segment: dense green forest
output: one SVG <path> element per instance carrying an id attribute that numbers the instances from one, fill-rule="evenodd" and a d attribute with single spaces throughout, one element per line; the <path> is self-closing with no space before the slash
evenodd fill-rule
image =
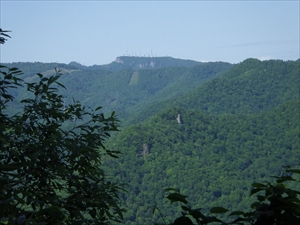
<path id="1" fill-rule="evenodd" d="M 59 88 L 65 98 L 65 104 L 71 104 L 74 98 L 80 101 L 84 105 L 90 107 L 96 105 L 103 105 L 103 111 L 109 114 L 112 111 L 116 111 L 120 120 L 127 126 L 134 114 L 141 111 L 146 107 L 182 95 L 197 87 L 212 78 L 221 75 L 232 67 L 232 64 L 220 62 L 212 63 L 194 63 L 186 64 L 191 67 L 174 67 L 174 63 L 169 64 L 163 61 L 161 68 L 154 69 L 134 70 L 129 62 L 121 65 L 128 67 L 114 72 L 100 68 L 76 66 L 74 62 L 69 64 L 45 63 L 17 63 L 5 64 L 6 66 L 20 68 L 23 73 L 20 77 L 27 82 L 32 82 L 38 80 L 37 72 L 41 73 L 46 76 L 55 74 L 54 68 L 61 69 L 63 75 L 59 81 L 67 87 L 67 89 Z M 19 102 L 26 94 L 26 90 L 19 88 L 14 94 Z M 184 64 L 186 60 L 174 60 L 180 65 Z M 147 62 L 145 58 L 135 57 L 135 60 L 142 60 Z M 147 58 L 148 62 L 156 58 Z M 128 57 L 122 57 L 123 61 Z M 134 60 L 131 56 L 128 60 Z M 169 59 L 173 62 L 172 58 Z"/>
<path id="2" fill-rule="evenodd" d="M 231 68 L 229 71 L 218 77 L 209 81 L 203 85 L 200 85 L 186 95 L 174 97 L 171 101 L 162 101 L 145 108 L 139 113 L 128 119 L 133 122 L 142 121 L 157 113 L 162 109 L 166 107 L 171 107 L 175 105 L 185 108 L 190 108 L 199 109 L 208 114 L 220 114 L 224 113 L 237 114 L 251 114 L 257 112 L 269 110 L 286 101 L 293 99 L 298 99 L 300 94 L 299 87 L 300 83 L 299 72 L 299 68 L 300 60 L 284 62 L 280 60 L 260 61 L 256 59 L 248 59 Z"/>
<path id="3" fill-rule="evenodd" d="M 192 92 L 183 99 L 182 98 L 180 106 L 189 108 L 191 107 L 200 109 L 208 112 L 209 113 L 233 113 L 231 114 L 243 113 L 247 114 L 262 111 L 270 110 L 280 104 L 292 99 L 298 99 L 300 94 L 299 91 L 299 68 L 300 60 L 284 62 L 280 60 L 260 61 L 256 59 L 248 59 L 235 66 L 224 76 L 213 80 L 206 85 Z M 197 97 L 205 95 L 207 98 Z"/>
<path id="4" fill-rule="evenodd" d="M 299 81 L 299 60 L 287 62 L 275 60 L 261 62 L 255 59 L 248 59 L 243 62 L 234 66 L 221 76 L 214 78 L 199 86 L 185 95 L 172 98 L 147 107 L 140 113 L 135 114 L 131 119 L 136 122 L 147 121 L 123 129 L 119 135 L 110 141 L 112 147 L 121 151 L 120 162 L 110 162 L 107 169 L 116 180 L 128 184 L 127 188 L 129 192 L 123 196 L 128 211 L 125 215 L 125 224 L 149 224 L 160 219 L 158 212 L 152 216 L 151 207 L 156 203 L 161 209 L 169 209 L 161 200 L 164 195 L 163 189 L 169 187 L 180 188 L 181 192 L 191 197 L 192 204 L 207 209 L 214 206 L 222 206 L 235 210 L 244 210 L 249 209 L 251 200 L 249 195 L 252 182 L 267 180 L 272 176 L 279 175 L 284 165 L 299 165 L 300 146 Z M 164 212 L 170 222 L 174 213 L 171 209 Z M 177 118 L 179 114 L 182 124 L 178 124 Z"/>
<path id="5" fill-rule="evenodd" d="M 120 151 L 119 159 L 104 157 L 102 168 L 114 182 L 123 184 L 126 191 L 121 193 L 122 205 L 126 210 L 122 223 L 128 225 L 161 223 L 161 213 L 152 210 L 154 206 L 159 208 L 167 221 L 173 221 L 180 210 L 180 206 L 171 207 L 165 197 L 164 189 L 170 187 L 180 189 L 181 193 L 189 196 L 189 201 L 193 206 L 201 208 L 207 213 L 211 207 L 220 206 L 233 210 L 248 211 L 255 196 L 250 197 L 251 185 L 254 182 L 272 181 L 272 176 L 281 176 L 283 166 L 290 165 L 299 169 L 300 141 L 300 89 L 300 61 L 284 61 L 278 60 L 260 61 L 256 59 L 248 59 L 236 65 L 222 62 L 198 63 L 193 61 L 175 59 L 168 57 L 119 57 L 109 65 L 87 67 L 74 62 L 69 64 L 47 63 L 17 63 L 5 64 L 6 66 L 20 68 L 24 73 L 19 77 L 30 83 L 41 79 L 35 73 L 41 73 L 46 77 L 51 77 L 55 72 L 54 68 L 59 68 L 63 74 L 59 82 L 68 88 L 64 90 L 57 86 L 63 97 L 62 108 L 68 108 L 73 102 L 73 98 L 80 101 L 87 107 L 103 106 L 102 111 L 106 114 L 116 111 L 117 117 L 121 120 L 122 128 L 118 134 L 111 137 L 107 144 L 109 149 Z M 29 96 L 25 89 L 17 88 L 10 93 L 17 99 L 10 107 L 10 111 L 17 112 L 20 108 L 19 101 Z M 300 192 L 300 187 L 295 185 L 290 187 Z"/>
<path id="6" fill-rule="evenodd" d="M 299 131 L 300 127 L 299 118 L 299 108 L 300 104 L 299 99 L 289 101 L 269 111 L 251 115 L 241 115 L 223 114 L 218 116 L 205 114 L 199 110 L 189 109 L 184 109 L 176 107 L 168 109 L 152 118 L 144 124 L 134 125 L 123 130 L 115 139 L 111 140 L 111 148 L 121 150 L 120 161 L 109 161 L 107 170 L 116 181 L 127 184 L 126 188 L 129 192 L 123 195 L 128 211 L 125 215 L 125 224 L 148 224 L 159 219 L 159 213 L 153 218 L 150 209 L 155 203 L 161 208 L 167 208 L 161 200 L 164 194 L 163 189 L 169 187 L 179 188 L 181 192 L 189 196 L 193 204 L 206 209 L 215 206 L 222 206 L 234 210 L 245 210 L 249 208 L 251 200 L 249 196 L 251 183 L 255 181 L 262 181 L 267 179 L 271 176 L 279 176 L 284 165 L 299 165 L 300 145 Z M 183 124 L 178 124 L 176 118 L 179 113 Z M 163 213 L 170 219 L 173 215 L 171 211 Z"/>

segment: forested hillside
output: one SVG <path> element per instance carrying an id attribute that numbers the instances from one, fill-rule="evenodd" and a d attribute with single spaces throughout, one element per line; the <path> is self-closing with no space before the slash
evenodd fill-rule
<path id="1" fill-rule="evenodd" d="M 130 118 L 131 122 L 140 122 L 159 112 L 163 108 L 175 106 L 179 106 L 183 108 L 190 108 L 199 109 L 208 114 L 220 114 L 224 113 L 237 114 L 251 114 L 257 112 L 269 110 L 286 101 L 299 98 L 300 92 L 299 88 L 300 84 L 300 60 L 286 62 L 279 60 L 260 61 L 256 59 L 248 59 L 236 65 L 223 75 L 209 81 L 203 85 L 199 85 L 196 89 L 183 96 L 178 96 L 168 101 L 159 102 L 146 108 L 140 113 Z"/>
<path id="2" fill-rule="evenodd" d="M 185 64 L 187 60 L 177 60 L 170 58 L 170 60 L 178 63 L 179 67 L 166 67 L 170 65 L 162 60 L 161 64 L 165 65 L 158 69 L 136 70 L 130 67 L 130 63 L 126 64 L 127 68 L 113 72 L 102 69 L 100 65 L 97 70 L 95 66 L 89 67 L 80 66 L 73 62 L 68 65 L 52 63 L 51 64 L 37 63 L 17 63 L 7 64 L 7 66 L 20 68 L 23 72 L 22 78 L 28 83 L 38 80 L 37 72 L 47 76 L 55 74 L 55 68 L 61 69 L 63 75 L 59 81 L 68 88 L 66 89 L 60 89 L 65 98 L 65 105 L 72 103 L 73 98 L 80 101 L 84 106 L 91 107 L 102 104 L 104 112 L 109 113 L 112 111 L 116 111 L 123 124 L 126 124 L 129 118 L 146 107 L 159 102 L 182 95 L 197 87 L 215 76 L 219 76 L 230 69 L 232 65 L 228 63 L 219 62 L 213 63 L 199 63 L 191 67 L 180 67 L 181 64 Z M 26 90 L 15 90 L 16 99 L 19 101 L 24 97 Z M 159 62 L 159 58 L 150 58 Z M 130 61 L 134 59 L 129 57 Z M 191 66 L 192 64 L 186 64 Z"/>
<path id="3" fill-rule="evenodd" d="M 269 180 L 271 176 L 279 176 L 284 165 L 299 165 L 300 146 L 299 131 L 300 127 L 299 100 L 291 100 L 279 106 L 268 112 L 250 115 L 234 115 L 228 114 L 218 115 L 207 115 L 198 110 L 173 107 L 155 116 L 145 123 L 132 126 L 125 129 L 111 142 L 111 148 L 122 151 L 119 162 L 107 161 L 107 172 L 119 182 L 126 183 L 125 189 L 129 191 L 123 195 L 128 211 L 125 215 L 125 224 L 150 224 L 158 221 L 160 217 L 158 213 L 152 217 L 151 207 L 156 203 L 159 208 L 167 210 L 169 202 L 163 205 L 164 188 L 170 187 L 179 188 L 183 194 L 187 195 L 194 206 L 206 209 L 215 206 L 221 206 L 234 210 L 248 210 L 251 202 L 249 197 L 251 182 Z M 171 222 L 174 217 L 174 211 L 162 211 Z M 179 113 L 183 124 L 178 123 L 176 119 Z"/>
<path id="4" fill-rule="evenodd" d="M 269 110 L 286 101 L 293 99 L 298 99 L 300 94 L 299 89 L 300 80 L 299 73 L 300 60 L 286 62 L 279 60 L 260 61 L 256 59 L 248 59 L 235 66 L 224 76 L 213 80 L 201 88 L 199 88 L 185 97 L 180 103 L 181 107 L 196 108 L 209 112 L 207 113 L 234 113 L 241 113 L 245 114 Z M 200 98 L 197 96 L 205 96 L 206 96 Z"/>
<path id="5" fill-rule="evenodd" d="M 168 203 L 162 201 L 164 194 L 163 189 L 169 187 L 179 188 L 181 192 L 189 196 L 190 202 L 197 207 L 207 209 L 214 206 L 221 206 L 234 210 L 248 210 L 251 204 L 249 196 L 252 181 L 270 180 L 272 176 L 279 176 L 284 165 L 299 165 L 300 143 L 299 61 L 284 62 L 279 60 L 261 61 L 254 59 L 248 59 L 243 62 L 234 66 L 221 76 L 216 77 L 199 86 L 185 95 L 172 98 L 147 107 L 139 114 L 131 118 L 134 123 L 145 121 L 124 129 L 114 138 L 110 142 L 112 148 L 121 151 L 120 161 L 115 163 L 108 161 L 107 172 L 119 182 L 124 182 L 128 191 L 123 197 L 128 210 L 124 224 L 148 224 L 159 221 L 159 213 L 152 215 L 151 207 L 156 204 L 161 209 L 168 209 Z M 169 209 L 162 211 L 168 221 L 172 221 L 175 212 Z M 177 123 L 179 116 L 181 123 Z"/>
<path id="6" fill-rule="evenodd" d="M 152 208 L 156 204 L 168 221 L 174 221 L 175 211 L 170 209 L 169 202 L 164 200 L 164 189 L 170 187 L 179 188 L 183 194 L 188 195 L 190 203 L 205 210 L 217 205 L 233 210 L 248 210 L 252 201 L 249 196 L 251 183 L 264 181 L 281 174 L 284 165 L 299 166 L 300 144 L 300 102 L 299 98 L 300 72 L 300 61 L 284 61 L 278 60 L 260 61 L 256 59 L 248 59 L 236 65 L 222 62 L 200 63 L 187 60 L 180 60 L 167 57 L 158 58 L 146 57 L 120 57 L 109 65 L 87 67 L 74 62 L 69 64 L 17 63 L 5 65 L 19 68 L 25 73 L 21 76 L 28 84 L 39 79 L 36 73 L 42 73 L 46 78 L 55 73 L 55 68 L 59 68 L 64 75 L 58 81 L 68 89 L 59 89 L 64 97 L 64 108 L 67 108 L 74 98 L 87 107 L 103 106 L 102 112 L 107 113 L 115 111 L 122 124 L 122 130 L 115 136 L 111 137 L 108 143 L 109 149 L 121 152 L 118 160 L 105 159 L 103 163 L 105 172 L 119 183 L 124 183 L 124 189 L 128 191 L 122 194 L 126 211 L 123 224 L 129 225 L 159 223 L 161 218 L 157 210 L 152 216 Z M 16 112 L 19 108 L 18 101 L 28 96 L 26 90 L 15 89 L 11 92 L 16 98 L 16 104 L 11 106 Z M 299 186 L 294 188 L 300 191 Z"/>

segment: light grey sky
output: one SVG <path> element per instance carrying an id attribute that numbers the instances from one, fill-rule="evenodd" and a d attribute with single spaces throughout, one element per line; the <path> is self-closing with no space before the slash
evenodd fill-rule
<path id="1" fill-rule="evenodd" d="M 0 27 L 6 30 L 11 30 L 11 37 L 1 48 L 0 62 L 54 62 L 67 63 L 75 61 L 87 66 L 96 64 L 100 65 L 110 63 L 118 56 L 128 55 L 135 56 L 170 56 L 175 58 L 188 59 L 199 61 L 223 61 L 233 63 L 237 63 L 249 58 L 295 60 L 299 58 L 299 1 L 173 1 L 16 1 L 0 0 L 0 8 L 1 12 Z"/>

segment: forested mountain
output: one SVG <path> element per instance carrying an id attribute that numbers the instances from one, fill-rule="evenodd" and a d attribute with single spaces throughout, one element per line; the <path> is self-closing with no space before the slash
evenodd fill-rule
<path id="1" fill-rule="evenodd" d="M 255 59 L 248 59 L 243 62 L 234 66 L 221 76 L 216 77 L 199 86 L 185 95 L 172 98 L 147 107 L 139 114 L 131 118 L 134 123 L 146 121 L 129 127 L 122 130 L 119 135 L 111 140 L 111 147 L 122 152 L 119 163 L 108 162 L 107 172 L 118 181 L 126 183 L 128 192 L 123 197 L 128 210 L 124 224 L 148 224 L 159 221 L 160 216 L 157 212 L 153 217 L 151 209 L 155 204 L 161 209 L 169 209 L 168 204 L 162 201 L 164 188 L 171 187 L 179 188 L 182 193 L 189 196 L 193 205 L 206 209 L 215 206 L 221 206 L 234 210 L 249 210 L 251 200 L 249 197 L 251 182 L 267 180 L 272 176 L 278 176 L 282 171 L 282 167 L 286 165 L 299 165 L 300 145 L 300 139 L 299 64 L 299 60 L 286 62 L 275 60 L 261 62 Z M 162 212 L 170 222 L 174 214 L 171 210 L 167 210 Z M 180 116 L 181 124 L 177 123 Z"/>
<path id="2" fill-rule="evenodd" d="M 27 82 L 31 82 L 38 79 L 37 73 L 41 73 L 47 77 L 55 73 L 55 68 L 61 69 L 63 75 L 59 81 L 68 88 L 66 89 L 61 89 L 61 93 L 66 97 L 65 100 L 66 105 L 72 102 L 73 98 L 80 101 L 86 106 L 103 106 L 103 111 L 109 113 L 115 110 L 121 120 L 125 125 L 128 119 L 138 112 L 151 105 L 187 93 L 215 76 L 220 76 L 231 68 L 232 64 L 220 62 L 212 63 L 201 63 L 191 67 L 164 67 L 157 69 L 134 70 L 133 68 L 128 68 L 114 72 L 107 70 L 99 69 L 101 66 L 97 69 L 89 67 L 82 67 L 73 62 L 68 65 L 51 63 L 52 64 L 34 63 L 17 63 L 9 64 L 6 66 L 20 68 L 23 72 L 22 78 Z M 17 90 L 15 94 L 18 100 L 22 99 L 26 90 Z M 174 60 L 180 64 L 185 64 L 185 60 L 180 61 L 170 58 L 171 61 Z M 163 61 L 162 64 L 170 65 Z M 159 60 L 155 58 L 150 58 L 153 60 Z"/>
<path id="3" fill-rule="evenodd" d="M 37 79 L 36 73 L 41 73 L 47 76 L 54 74 L 54 68 L 60 68 L 63 74 L 59 82 L 66 86 L 67 90 L 61 89 L 61 93 L 65 96 L 65 106 L 72 102 L 72 98 L 80 101 L 86 106 L 94 107 L 102 105 L 104 114 L 115 110 L 122 125 L 122 130 L 108 141 L 109 148 L 122 152 L 117 160 L 104 159 L 104 170 L 117 182 L 125 183 L 126 192 L 122 197 L 127 210 L 123 224 L 127 225 L 142 224 L 152 224 L 159 221 L 160 215 L 156 212 L 153 216 L 151 208 L 156 204 L 162 211 L 168 221 L 173 221 L 175 212 L 169 209 L 169 202 L 163 201 L 163 189 L 169 187 L 180 188 L 181 193 L 188 195 L 190 201 L 194 206 L 206 209 L 215 206 L 221 206 L 234 210 L 247 210 L 251 201 L 249 197 L 251 183 L 272 179 L 269 177 L 279 175 L 285 165 L 299 165 L 300 145 L 300 104 L 299 99 L 300 89 L 300 61 L 284 61 L 278 60 L 260 61 L 256 59 L 249 59 L 234 65 L 222 62 L 208 63 L 199 63 L 187 60 L 179 60 L 168 57 L 157 58 L 147 57 L 119 57 L 109 65 L 86 67 L 75 62 L 68 64 L 21 63 L 7 64 L 7 66 L 20 68 L 24 73 L 22 77 L 27 83 Z M 13 93 L 19 101 L 27 92 L 17 88 Z"/>
<path id="4" fill-rule="evenodd" d="M 16 63 L 7 65 L 20 68 L 24 72 L 23 77 L 27 83 L 37 78 L 36 73 L 40 72 L 44 75 L 50 75 L 54 73 L 54 68 L 60 68 L 64 74 L 60 82 L 68 88 L 62 91 L 66 98 L 66 104 L 71 103 L 73 98 L 80 101 L 87 106 L 102 105 L 105 112 L 116 111 L 123 125 L 144 121 L 165 108 L 176 105 L 185 108 L 191 108 L 200 109 L 205 112 L 214 114 L 227 113 L 252 113 L 271 109 L 287 100 L 299 98 L 299 60 L 286 62 L 279 60 L 260 61 L 256 59 L 248 59 L 236 65 L 221 62 L 211 63 L 200 63 L 191 67 L 165 67 L 157 69 L 147 69 L 133 70 L 136 64 L 132 64 L 133 67 L 113 72 L 108 70 L 103 70 L 102 66 L 85 67 L 73 62 L 68 65 L 53 63 L 48 64 L 40 63 Z M 161 58 L 125 57 L 120 57 L 120 60 L 125 60 L 128 67 L 130 60 L 157 60 Z M 171 59 L 182 65 L 187 61 Z M 17 92 L 19 95 L 18 99 L 22 98 L 24 92 Z"/>
<path id="5" fill-rule="evenodd" d="M 155 116 L 145 123 L 134 125 L 124 129 L 118 136 L 111 140 L 111 148 L 122 152 L 119 161 L 108 161 L 106 171 L 119 182 L 125 183 L 127 192 L 123 196 L 128 211 L 125 215 L 124 224 L 152 224 L 153 221 L 158 222 L 160 217 L 158 213 L 152 216 L 152 207 L 156 204 L 161 209 L 169 209 L 169 203 L 163 204 L 164 189 L 170 187 L 179 188 L 183 194 L 188 195 L 191 203 L 195 206 L 206 209 L 215 206 L 221 206 L 234 210 L 248 210 L 251 202 L 249 197 L 251 182 L 269 180 L 271 176 L 278 176 L 282 171 L 282 167 L 286 165 L 299 165 L 300 145 L 299 128 L 300 130 L 299 113 L 300 104 L 299 99 L 288 101 L 268 112 L 250 115 L 225 114 L 219 115 L 208 115 L 199 110 L 174 107 L 170 108 Z M 169 222 L 174 216 L 174 212 L 167 210 L 162 210 Z M 176 119 L 179 114 L 181 118 L 181 125 Z"/>
<path id="6" fill-rule="evenodd" d="M 201 64 L 200 62 L 189 60 L 178 59 L 170 57 L 144 57 L 124 56 L 119 56 L 121 57 L 117 57 L 115 61 L 111 63 L 110 64 L 97 66 L 97 65 L 92 66 L 91 69 L 104 69 L 112 71 L 123 70 L 121 69 L 131 68 L 135 70 L 148 69 L 154 69 L 168 67 L 190 67 Z"/>
<path id="7" fill-rule="evenodd" d="M 40 73 L 47 71 L 53 70 L 55 68 L 62 68 L 68 71 L 69 70 L 106 70 L 115 72 L 116 71 L 127 69 L 139 70 L 143 69 L 155 69 L 169 67 L 192 67 L 196 65 L 200 65 L 203 63 L 191 60 L 179 59 L 168 57 L 145 57 L 123 56 L 118 56 L 116 60 L 108 64 L 102 65 L 85 66 L 73 61 L 68 64 L 60 63 L 53 63 L 31 62 L 24 62 L 4 63 L 3 65 L 20 68 L 25 75 Z"/>
<path id="8" fill-rule="evenodd" d="M 300 84 L 300 78 L 299 74 L 300 60 L 286 62 L 279 60 L 260 61 L 256 59 L 248 59 L 236 65 L 223 75 L 209 81 L 203 85 L 199 86 L 184 96 L 177 96 L 169 101 L 159 102 L 146 108 L 140 113 L 130 118 L 131 123 L 143 121 L 153 115 L 154 115 L 166 107 L 179 106 L 183 108 L 189 108 L 200 109 L 204 112 L 210 114 L 220 114 L 225 113 L 236 114 L 249 114 L 261 111 L 267 111 L 286 101 L 299 98 L 300 92 L 299 88 Z"/>
<path id="9" fill-rule="evenodd" d="M 300 81 L 299 72 L 300 60 L 286 62 L 279 60 L 260 61 L 256 59 L 248 59 L 235 66 L 224 76 L 207 83 L 207 84 L 191 93 L 181 100 L 180 106 L 184 107 L 201 109 L 210 113 L 240 113 L 245 114 L 269 110 L 284 102 L 294 99 L 298 99 L 300 95 L 299 88 Z"/>

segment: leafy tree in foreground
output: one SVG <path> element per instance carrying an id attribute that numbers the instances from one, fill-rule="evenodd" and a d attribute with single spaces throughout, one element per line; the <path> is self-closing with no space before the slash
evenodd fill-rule
<path id="1" fill-rule="evenodd" d="M 252 188 L 251 195 L 257 194 L 257 201 L 250 206 L 254 210 L 251 212 L 235 211 L 230 213 L 229 210 L 222 207 L 214 207 L 210 209 L 210 214 L 225 214 L 230 217 L 236 217 L 230 222 L 225 222 L 214 216 L 207 216 L 203 214 L 201 208 L 194 209 L 191 207 L 186 199 L 189 196 L 182 195 L 179 190 L 171 188 L 165 189 L 169 193 L 166 198 L 171 201 L 171 203 L 177 202 L 181 203 L 182 212 L 182 216 L 176 218 L 174 222 L 168 225 L 193 225 L 193 219 L 198 224 L 234 224 L 269 225 L 296 225 L 300 224 L 300 191 L 289 188 L 287 182 L 296 182 L 298 188 L 300 184 L 300 170 L 287 167 L 284 174 L 279 177 L 275 177 L 277 181 L 273 184 L 269 182 L 261 183 L 253 183 Z M 293 175 L 294 173 L 299 178 L 297 179 Z M 165 220 L 164 223 L 166 225 Z"/>
<path id="2" fill-rule="evenodd" d="M 7 39 L 5 38 L 8 37 L 9 39 L 10 36 L 6 33 L 11 31 L 2 30 L 0 27 L 0 44 L 4 44 Z"/>
<path id="3" fill-rule="evenodd" d="M 63 96 L 58 93 L 57 86 L 63 86 L 57 81 L 61 75 L 59 70 L 55 76 L 45 77 L 41 74 L 37 74 L 40 79 L 35 83 L 25 83 L 17 77 L 22 73 L 16 68 L 8 68 L 0 65 L 0 210 L 0 224 L 108 224 L 112 221 L 119 221 L 122 217 L 118 193 L 121 189 L 119 185 L 107 181 L 106 176 L 100 167 L 102 155 L 109 155 L 115 157 L 117 152 L 107 150 L 103 144 L 112 131 L 117 131 L 117 121 L 114 112 L 108 117 L 99 112 L 101 106 L 94 110 L 85 108 L 78 102 L 65 106 Z M 20 103 L 23 107 L 21 112 L 14 115 L 9 115 L 8 108 L 14 99 L 9 89 L 26 86 L 30 97 L 23 99 Z"/>

